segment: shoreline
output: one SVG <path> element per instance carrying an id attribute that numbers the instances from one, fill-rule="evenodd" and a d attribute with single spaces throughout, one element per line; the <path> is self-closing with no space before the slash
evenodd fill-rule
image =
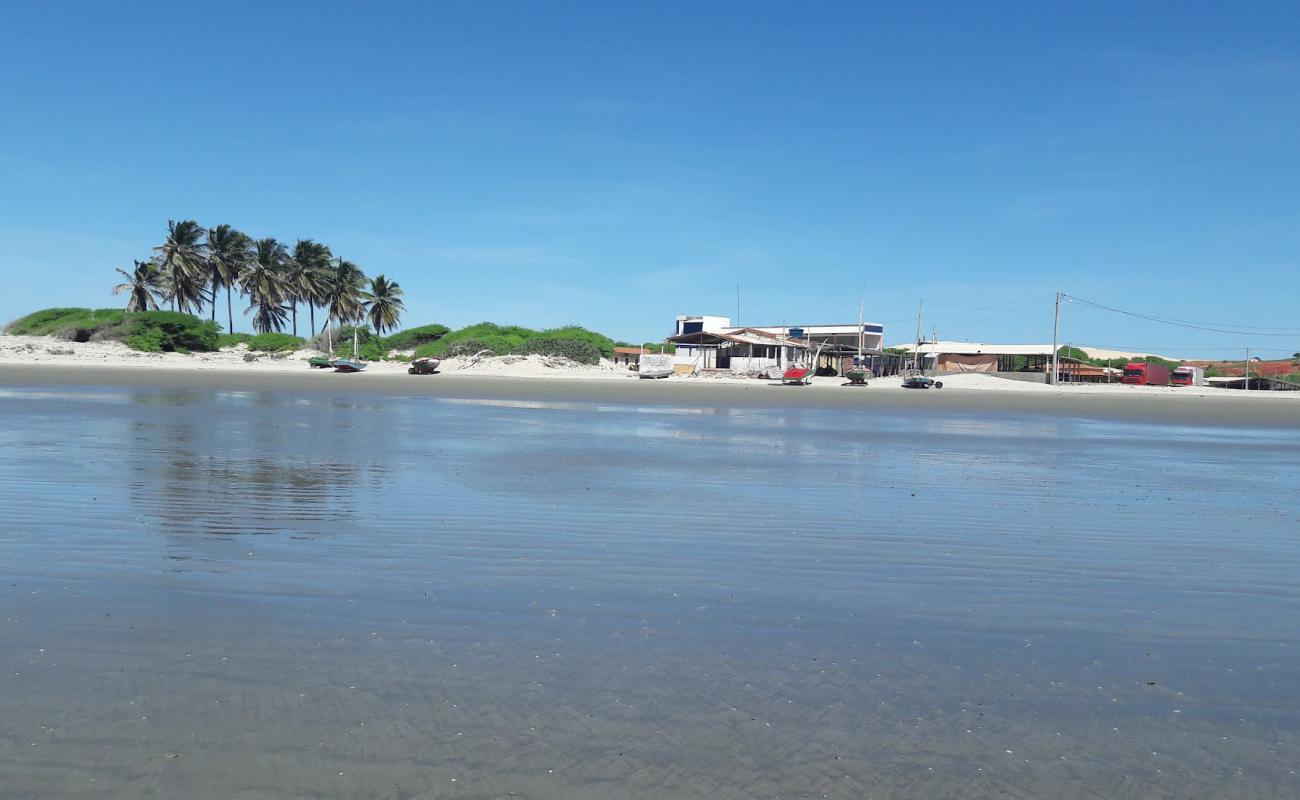
<path id="1" fill-rule="evenodd" d="M 394 369 L 349 374 L 312 370 L 288 360 L 284 369 L 240 369 L 232 366 L 199 368 L 166 364 L 80 365 L 0 362 L 0 388 L 87 386 L 151 389 L 212 389 L 304 392 L 339 395 L 370 395 L 462 400 L 469 399 L 757 408 L 812 408 L 877 411 L 981 412 L 1064 416 L 1110 420 L 1225 427 L 1300 427 L 1300 393 L 1248 392 L 1220 395 L 1161 388 L 1064 386 L 1056 388 L 1018 382 L 982 375 L 957 375 L 941 390 L 902 390 L 897 379 L 879 378 L 866 387 L 845 387 L 838 378 L 817 379 L 811 386 L 794 387 L 759 379 L 695 378 L 641 379 L 596 368 L 546 376 L 447 372 L 417 377 Z"/>

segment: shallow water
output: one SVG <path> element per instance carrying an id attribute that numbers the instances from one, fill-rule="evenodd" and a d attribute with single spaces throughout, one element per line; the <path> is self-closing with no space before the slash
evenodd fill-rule
<path id="1" fill-rule="evenodd" d="M 199 390 L 51 387 L 0 392 L 0 797 L 381 798 L 467 797 L 1225 798 L 1300 797 L 1300 429 L 1180 427 L 1049 415 L 655 406 L 508 399 L 470 400 Z"/>

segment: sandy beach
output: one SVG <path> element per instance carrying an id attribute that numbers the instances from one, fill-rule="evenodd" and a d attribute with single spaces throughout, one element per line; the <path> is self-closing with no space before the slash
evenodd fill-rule
<path id="1" fill-rule="evenodd" d="M 903 390 L 900 377 L 873 379 L 867 387 L 847 387 L 840 378 L 818 378 L 806 387 L 783 386 L 774 381 L 710 374 L 641 381 L 635 373 L 607 362 L 592 367 L 538 355 L 447 359 L 437 375 L 411 376 L 404 362 L 375 362 L 357 375 L 310 369 L 306 362 L 316 351 L 272 355 L 256 353 L 251 361 L 242 347 L 211 354 L 139 353 L 117 343 L 76 343 L 53 338 L 0 335 L 0 385 L 79 385 L 296 390 L 348 394 L 357 393 L 615 403 L 689 403 L 710 405 L 903 409 L 916 408 L 1062 414 L 1205 425 L 1300 426 L 1300 393 L 1232 390 L 1209 387 L 1140 387 L 1094 384 L 1052 386 L 979 374 L 943 375 L 943 390 Z"/>

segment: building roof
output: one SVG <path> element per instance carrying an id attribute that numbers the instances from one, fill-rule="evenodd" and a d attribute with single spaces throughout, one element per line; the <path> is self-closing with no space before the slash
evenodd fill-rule
<path id="1" fill-rule="evenodd" d="M 617 346 L 613 348 L 613 352 L 623 354 L 641 354 L 645 352 L 643 347 L 629 347 Z"/>
<path id="2" fill-rule="evenodd" d="M 681 344 L 718 344 L 725 341 L 740 344 L 751 344 L 761 346 L 786 346 L 807 349 L 808 345 L 803 341 L 776 336 L 749 328 L 741 328 L 726 333 L 716 332 L 699 332 L 689 333 L 668 337 L 668 341 Z"/>
<path id="3" fill-rule="evenodd" d="M 809 324 L 767 325 L 751 326 L 747 328 L 751 330 L 772 331 L 787 331 L 791 329 L 800 329 L 810 334 L 833 333 L 856 333 L 859 325 L 855 322 L 849 323 L 823 324 Z M 884 329 L 881 323 L 864 320 L 862 324 L 864 328 L 871 327 Z M 869 333 L 879 333 L 880 331 L 873 330 Z"/>
<path id="4" fill-rule="evenodd" d="M 924 355 L 946 354 L 963 355 L 998 355 L 1051 356 L 1054 350 L 1050 344 L 992 344 L 973 342 L 947 341 L 923 342 L 918 350 Z M 914 342 L 895 347 L 911 352 L 918 348 Z"/>

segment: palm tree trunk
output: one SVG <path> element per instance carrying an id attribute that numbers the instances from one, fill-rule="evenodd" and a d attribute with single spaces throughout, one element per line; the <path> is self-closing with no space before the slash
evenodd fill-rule
<path id="1" fill-rule="evenodd" d="M 291 306 L 292 312 L 292 316 L 293 334 L 296 338 L 297 334 L 297 324 L 296 317 L 297 305 L 297 301 L 294 301 Z"/>
<path id="2" fill-rule="evenodd" d="M 228 283 L 227 287 L 227 297 L 229 333 L 233 333 L 233 316 L 231 294 L 231 287 Z"/>
<path id="3" fill-rule="evenodd" d="M 211 321 L 215 322 L 217 295 L 217 290 L 218 288 L 217 283 L 214 279 L 212 286 L 211 293 Z"/>
<path id="4" fill-rule="evenodd" d="M 310 330 L 314 331 L 314 303 L 309 301 L 310 325 Z"/>

